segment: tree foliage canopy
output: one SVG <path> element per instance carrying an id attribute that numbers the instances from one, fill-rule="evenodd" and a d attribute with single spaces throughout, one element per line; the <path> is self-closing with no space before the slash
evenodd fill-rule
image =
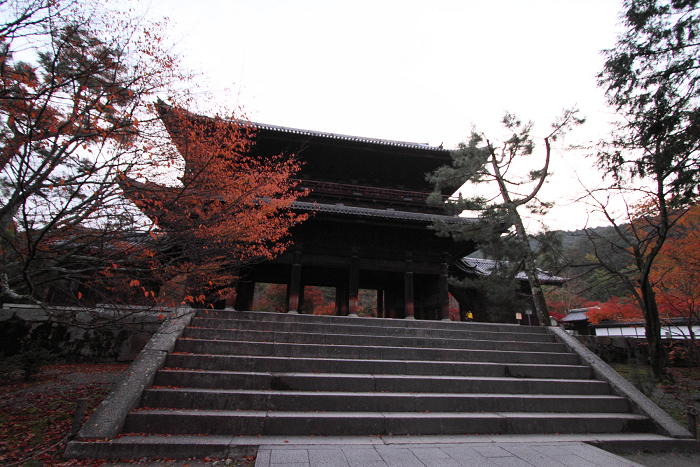
<path id="1" fill-rule="evenodd" d="M 196 116 L 185 111 L 160 104 L 161 116 L 174 142 L 172 159 L 184 159 L 184 168 L 177 184 L 169 185 L 137 180 L 121 173 L 119 182 L 124 192 L 157 226 L 157 234 L 153 235 L 154 243 L 149 251 L 156 261 L 151 265 L 154 276 L 172 286 L 167 297 L 161 299 L 177 306 L 186 298 L 185 302 L 221 300 L 233 291 L 237 265 L 272 258 L 286 249 L 288 242 L 285 238 L 289 228 L 307 217 L 290 211 L 291 203 L 304 193 L 294 190 L 296 182 L 290 178 L 299 170 L 299 163 L 290 155 L 255 156 L 250 153 L 255 128 L 245 122 Z"/>
<path id="2" fill-rule="evenodd" d="M 101 250 L 107 237 L 117 235 L 135 221 L 116 184 L 118 173 L 145 172 L 164 162 L 148 152 L 140 142 L 145 135 L 153 134 L 156 120 L 148 111 L 149 102 L 157 96 L 174 97 L 173 81 L 188 78 L 177 66 L 175 57 L 165 48 L 158 23 L 150 23 L 127 12 L 112 10 L 97 1 L 88 6 L 76 1 L 27 0 L 0 4 L 1 30 L 6 32 L 0 39 L 0 233 L 2 239 L 2 289 L 4 299 L 37 301 L 43 299 L 51 284 L 69 284 L 71 278 L 84 277 L 97 268 L 97 258 L 89 259 L 88 250 Z"/>
<path id="3" fill-rule="evenodd" d="M 654 263 L 650 279 L 655 290 L 661 318 L 686 318 L 690 320 L 700 320 L 700 207 L 692 206 L 677 222 L 672 235 L 665 242 Z M 644 319 L 639 300 L 628 293 L 610 300 L 602 310 L 593 314 L 595 323 L 605 319 L 617 319 L 617 312 L 626 319 Z M 630 298 L 621 300 L 625 295 Z"/>
<path id="4" fill-rule="evenodd" d="M 204 96 L 188 90 L 196 87 L 191 73 L 181 67 L 179 58 L 171 52 L 164 34 L 166 22 L 150 21 L 123 6 L 99 0 L 88 3 L 77 0 L 0 0 L 0 300 L 45 302 L 58 297 L 65 302 L 88 305 L 117 299 L 157 304 L 161 285 L 182 291 L 191 285 L 207 284 L 210 290 L 223 290 L 210 277 L 221 265 L 275 254 L 285 245 L 281 238 L 296 218 L 288 214 L 277 215 L 295 197 L 284 194 L 292 187 L 286 178 L 296 170 L 296 163 L 278 158 L 267 166 L 243 157 L 251 142 L 252 129 L 221 119 L 205 128 L 190 122 L 181 128 L 180 136 L 187 135 L 187 146 L 174 144 L 156 108 L 159 98 L 183 109 Z M 151 197 L 144 196 L 138 201 L 156 215 L 150 221 L 124 194 L 124 189 L 138 185 L 151 189 Z M 232 113 L 225 110 L 220 114 L 230 119 Z M 228 268 L 220 280 L 231 277 Z M 201 287 L 194 296 L 202 297 Z"/>
<path id="5" fill-rule="evenodd" d="M 468 142 L 460 144 L 457 150 L 452 152 L 452 164 L 438 169 L 426 177 L 436 188 L 428 201 L 434 204 L 443 204 L 450 214 L 457 215 L 466 210 L 479 212 L 480 222 L 473 226 L 465 227 L 436 221 L 434 227 L 440 235 L 450 235 L 456 240 L 471 240 L 477 242 L 487 256 L 500 261 L 495 269 L 506 274 L 492 274 L 489 280 L 492 284 L 498 277 L 506 279 L 499 281 L 510 286 L 501 288 L 504 292 L 497 295 L 512 296 L 514 292 L 514 276 L 517 271 L 522 270 L 526 272 L 540 323 L 546 325 L 550 322 L 535 260 L 538 252 L 534 252 L 519 210 L 524 207 L 535 213 L 542 214 L 552 205 L 539 199 L 538 195 L 548 175 L 551 156 L 551 142 L 572 126 L 583 122 L 575 110 L 566 110 L 561 118 L 554 122 L 552 132 L 544 138 L 545 153 L 541 168 L 531 169 L 522 175 L 521 165 L 532 156 L 535 147 L 531 122 L 524 123 L 512 114 L 506 113 L 502 121 L 508 136 L 503 142 L 492 141 L 473 130 Z M 478 183 L 491 182 L 498 187 L 498 194 L 492 200 L 480 195 L 464 198 L 460 192 L 458 199 L 443 203 L 442 193 L 447 190 L 455 191 L 467 182 Z M 547 246 L 549 242 L 539 242 L 542 247 Z"/>
<path id="6" fill-rule="evenodd" d="M 697 197 L 700 178 L 698 151 L 700 143 L 700 123 L 698 58 L 700 50 L 700 11 L 697 0 L 626 0 L 623 7 L 625 31 L 619 38 L 615 48 L 605 51 L 606 61 L 598 82 L 605 89 L 608 101 L 620 115 L 620 122 L 610 140 L 602 144 L 598 154 L 599 166 L 613 177 L 614 184 L 609 190 L 617 190 L 624 195 L 629 193 L 642 194 L 648 208 L 640 223 L 635 210 L 629 210 L 621 223 L 607 210 L 605 201 L 595 200 L 619 233 L 619 238 L 627 243 L 634 261 L 634 275 L 622 274 L 637 283 L 628 286 L 632 294 L 636 294 L 646 321 L 646 333 L 649 344 L 651 365 L 657 378 L 661 378 L 666 360 L 665 351 L 661 343 L 658 305 L 652 283 L 651 274 L 655 260 L 675 224 L 689 204 Z M 632 242 L 622 226 L 626 222 L 634 229 Z"/>
<path id="7" fill-rule="evenodd" d="M 615 48 L 605 51 L 606 62 L 599 76 L 600 85 L 606 90 L 609 103 L 624 117 L 611 146 L 600 154 L 600 165 L 619 179 L 650 177 L 658 179 L 665 187 L 665 197 L 677 204 L 686 202 L 697 195 L 700 176 L 697 155 L 700 143 L 700 69 L 698 58 L 700 54 L 700 9 L 697 0 L 626 0 L 623 8 L 626 31 L 619 38 Z"/>

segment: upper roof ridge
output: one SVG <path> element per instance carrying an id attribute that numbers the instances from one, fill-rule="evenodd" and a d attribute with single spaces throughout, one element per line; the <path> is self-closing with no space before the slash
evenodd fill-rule
<path id="1" fill-rule="evenodd" d="M 249 121 L 245 122 L 255 128 L 303 135 L 321 137 L 339 140 L 344 140 L 356 142 L 363 142 L 390 146 L 429 150 L 430 151 L 449 151 L 439 146 L 432 146 L 427 143 L 408 142 L 375 138 L 355 136 L 342 134 L 302 129 L 262 123 Z"/>
<path id="2" fill-rule="evenodd" d="M 295 128 L 269 124 L 240 119 L 222 119 L 245 125 L 255 128 L 286 133 L 295 134 L 339 140 L 368 143 L 389 146 L 424 150 L 431 151 L 449 152 L 450 151 L 441 146 L 432 146 L 427 143 L 408 142 L 357 136 Z M 175 107 L 158 99 L 156 105 L 161 115 L 165 114 Z M 185 110 L 185 112 L 194 117 L 214 120 L 214 117 L 198 114 Z"/>

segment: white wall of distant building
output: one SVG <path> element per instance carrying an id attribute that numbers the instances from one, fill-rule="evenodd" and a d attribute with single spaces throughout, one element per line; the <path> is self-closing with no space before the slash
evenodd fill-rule
<path id="1" fill-rule="evenodd" d="M 618 327 L 595 327 L 595 336 L 624 337 L 634 337 L 645 338 L 645 330 L 644 326 L 622 326 Z M 668 338 L 685 339 L 690 337 L 688 326 L 677 326 L 662 326 L 661 331 L 662 338 Z M 692 325 L 692 331 L 695 336 L 700 337 L 700 325 Z"/>

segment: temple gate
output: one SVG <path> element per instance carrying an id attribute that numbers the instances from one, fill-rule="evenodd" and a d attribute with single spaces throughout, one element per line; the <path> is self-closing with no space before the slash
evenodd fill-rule
<path id="1" fill-rule="evenodd" d="M 259 157 L 293 153 L 302 163 L 299 188 L 309 190 L 309 195 L 293 204 L 293 209 L 311 214 L 309 219 L 289 230 L 294 245 L 272 261 L 256 264 L 242 270 L 235 305 L 235 309 L 251 309 L 255 282 L 287 284 L 287 312 L 300 312 L 303 301 L 304 286 L 334 287 L 336 291 L 336 315 L 356 314 L 359 289 L 377 290 L 377 316 L 390 318 L 449 319 L 447 276 L 450 262 L 474 251 L 474 243 L 457 243 L 449 238 L 438 237 L 429 227 L 436 216 L 448 222 L 470 224 L 472 219 L 444 216 L 440 210 L 428 205 L 426 200 L 433 188 L 425 179 L 425 174 L 451 162 L 449 151 L 425 144 L 392 141 L 332 134 L 255 123 L 258 138 L 253 151 Z"/>

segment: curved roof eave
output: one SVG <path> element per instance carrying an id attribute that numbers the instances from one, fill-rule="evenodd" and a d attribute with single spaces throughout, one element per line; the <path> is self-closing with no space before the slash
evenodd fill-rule
<path id="1" fill-rule="evenodd" d="M 382 209 L 348 206 L 340 204 L 328 204 L 296 201 L 292 203 L 291 208 L 297 210 L 313 212 L 348 215 L 359 217 L 367 217 L 431 222 L 436 219 L 440 219 L 447 223 L 454 224 L 471 224 L 477 220 L 473 218 L 457 217 L 431 214 L 401 211 L 390 209 Z"/>
<path id="2" fill-rule="evenodd" d="M 248 121 L 241 122 L 254 128 L 284 133 L 346 141 L 374 144 L 397 147 L 423 150 L 430 151 L 443 151 L 447 153 L 450 151 L 437 146 L 432 146 L 426 143 L 418 143 L 363 137 L 340 134 L 316 131 L 260 123 Z"/>

